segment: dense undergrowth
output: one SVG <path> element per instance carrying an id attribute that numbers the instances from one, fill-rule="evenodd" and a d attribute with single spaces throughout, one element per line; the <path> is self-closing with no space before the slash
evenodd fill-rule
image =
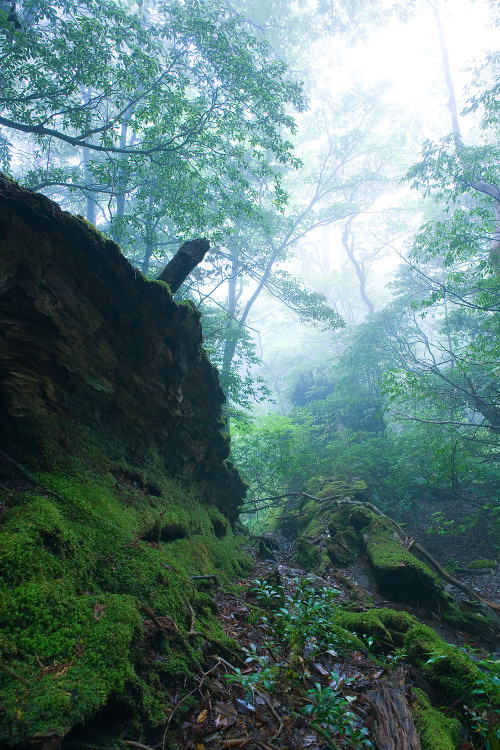
<path id="1" fill-rule="evenodd" d="M 378 677 L 384 672 L 387 680 L 402 666 L 410 689 L 407 694 L 423 750 L 453 750 L 459 746 L 492 750 L 499 746 L 500 732 L 500 660 L 447 644 L 430 628 L 408 613 L 385 608 L 375 608 L 354 612 L 336 602 L 338 591 L 329 587 L 312 588 L 308 580 L 295 580 L 291 591 L 271 580 L 255 580 L 250 592 L 264 609 L 257 616 L 265 637 L 260 650 L 252 644 L 247 661 L 257 667 L 251 675 L 239 672 L 229 679 L 240 683 L 250 694 L 257 687 L 268 690 L 283 690 L 287 680 L 304 693 L 305 703 L 300 711 L 312 721 L 311 726 L 323 735 L 331 748 L 361 748 L 373 746 L 360 707 L 365 694 L 376 694 Z M 371 685 L 365 681 L 367 662 L 371 662 Z M 358 665 L 354 676 L 349 676 L 353 663 Z M 411 683 L 419 675 L 420 688 Z M 420 687 L 426 683 L 429 695 Z M 304 692 L 304 686 L 315 682 Z"/>

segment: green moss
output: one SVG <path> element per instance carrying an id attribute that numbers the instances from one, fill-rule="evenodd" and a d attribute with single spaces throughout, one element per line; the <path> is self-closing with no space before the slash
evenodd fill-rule
<path id="1" fill-rule="evenodd" d="M 497 561 L 488 559 L 479 559 L 481 560 L 476 560 L 469 563 L 468 567 L 472 570 L 484 569 L 491 568 L 496 568 L 498 564 Z"/>
<path id="2" fill-rule="evenodd" d="M 16 180 L 5 172 L 0 172 L 0 178 L 5 181 L 11 184 L 17 185 L 19 184 L 17 180 Z"/>
<path id="3" fill-rule="evenodd" d="M 460 741 L 460 724 L 458 720 L 444 716 L 440 711 L 432 707 L 426 694 L 421 690 L 414 688 L 414 692 L 416 699 L 412 707 L 412 713 L 417 731 L 421 742 L 422 750 L 455 750 L 459 747 Z"/>
<path id="4" fill-rule="evenodd" d="M 401 649 L 405 656 L 405 660 L 417 667 L 432 686 L 446 702 L 451 702 L 464 694 L 469 686 L 480 676 L 480 672 L 471 659 L 461 650 L 445 642 L 431 628 L 421 624 L 412 616 L 405 612 L 400 612 L 386 608 L 375 608 L 361 613 L 338 610 L 335 615 L 335 621 L 345 629 L 359 635 L 372 636 L 375 640 L 374 648 L 389 654 L 394 648 Z"/>
<path id="5" fill-rule="evenodd" d="M 325 544 L 329 558 L 335 564 L 345 564 L 354 561 L 358 556 L 361 550 L 361 544 L 359 539 L 354 530 L 349 528 L 344 531 L 339 531 L 330 538 L 325 541 Z"/>
<path id="6" fill-rule="evenodd" d="M 203 657 L 197 645 L 199 639 L 187 636 L 191 623 L 188 601 L 196 614 L 196 628 L 229 650 L 228 640 L 216 622 L 205 593 L 196 590 L 192 576 L 216 573 L 219 581 L 240 575 L 249 563 L 223 515 L 198 500 L 194 491 L 171 480 L 135 472 L 133 483 L 127 483 L 122 468 L 101 463 L 99 477 L 91 477 L 80 470 L 66 476 L 46 474 L 38 478 L 52 494 L 12 493 L 7 498 L 7 511 L 0 532 L 0 659 L 3 666 L 0 693 L 0 738 L 4 745 L 26 744 L 34 737 L 53 733 L 63 737 L 69 729 L 88 720 L 113 699 L 126 703 L 128 694 L 140 695 L 142 723 L 163 723 L 166 711 L 164 686 L 184 675 L 188 678 Z M 149 608 L 158 617 L 170 618 L 179 628 L 158 632 L 147 613 Z"/>
<path id="7" fill-rule="evenodd" d="M 418 668 L 437 692 L 449 703 L 464 695 L 474 680 L 480 676 L 480 672 L 471 660 L 459 649 L 446 643 L 429 627 L 417 623 L 405 633 L 403 645 L 408 660 Z"/>

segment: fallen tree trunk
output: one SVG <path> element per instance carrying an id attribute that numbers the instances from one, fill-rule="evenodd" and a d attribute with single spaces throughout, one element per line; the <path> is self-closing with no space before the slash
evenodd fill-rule
<path id="1" fill-rule="evenodd" d="M 320 497 L 305 493 L 293 492 L 267 499 L 280 501 L 286 497 L 302 497 L 308 503 L 295 514 L 282 517 L 284 521 L 293 521 L 299 528 L 307 517 L 313 514 L 318 518 L 330 511 L 334 512 L 344 506 L 349 506 L 364 512 L 357 520 L 354 515 L 345 520 L 346 524 L 355 527 L 357 537 L 362 538 L 374 568 L 378 571 L 381 585 L 384 573 L 401 573 L 402 583 L 406 586 L 410 584 L 413 591 L 417 591 L 418 578 L 422 578 L 422 590 L 427 588 L 430 592 L 433 586 L 429 576 L 433 575 L 427 566 L 423 571 L 424 563 L 410 553 L 411 548 L 420 553 L 432 566 L 438 576 L 462 591 L 479 604 L 483 614 L 493 622 L 497 629 L 500 628 L 500 606 L 493 602 L 486 600 L 472 588 L 447 573 L 434 557 L 423 546 L 407 535 L 403 528 L 370 502 L 344 497 L 349 492 L 342 492 L 343 496 L 337 494 Z M 387 530 L 391 529 L 401 549 L 400 559 L 389 560 L 386 571 L 378 559 L 383 553 L 383 529 L 379 529 L 378 539 L 371 530 L 372 524 L 368 516 L 364 517 L 365 513 L 379 518 L 386 527 L 385 539 L 387 543 Z M 304 540 L 307 548 L 323 541 L 323 536 L 308 538 L 306 533 Z M 328 538 L 326 546 L 331 548 L 332 543 L 341 543 L 340 535 L 332 533 L 332 539 Z M 420 570 L 416 570 L 416 576 L 411 581 L 410 568 L 420 566 Z M 315 526 L 326 531 L 329 525 L 326 521 Z M 446 596 L 443 591 L 435 593 L 439 600 Z M 317 510 L 311 508 L 310 501 L 318 504 Z M 262 498 L 258 503 L 265 503 L 266 498 Z"/>

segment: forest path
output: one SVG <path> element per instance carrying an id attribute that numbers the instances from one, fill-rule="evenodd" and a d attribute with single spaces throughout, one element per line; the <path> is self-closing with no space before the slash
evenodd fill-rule
<path id="1" fill-rule="evenodd" d="M 184 750 L 210 750 L 214 748 L 244 748 L 252 750 L 343 748 L 347 750 L 372 747 L 387 750 L 418 750 L 422 747 L 415 730 L 411 710 L 416 701 L 415 686 L 433 697 L 433 690 L 417 668 L 404 664 L 404 653 L 381 657 L 374 639 L 360 633 L 361 647 L 350 650 L 339 648 L 319 649 L 315 636 L 307 637 L 308 626 L 320 626 L 326 610 L 318 603 L 325 592 L 336 592 L 332 605 L 348 603 L 353 610 L 353 599 L 371 597 L 374 605 L 411 613 L 434 630 L 445 640 L 461 647 L 468 642 L 466 636 L 412 608 L 383 600 L 371 587 L 371 580 L 363 564 L 341 571 L 332 567 L 325 579 L 308 573 L 292 560 L 293 546 L 285 537 L 265 535 L 266 546 L 271 549 L 268 559 L 260 559 L 253 545 L 254 568 L 250 577 L 239 580 L 233 591 L 217 590 L 214 594 L 214 603 L 225 633 L 239 645 L 242 656 L 210 655 L 208 670 L 199 676 L 199 686 L 191 693 L 196 702 L 175 734 L 178 747 Z M 288 644 L 278 638 L 273 628 L 271 611 L 277 609 L 272 601 L 278 591 L 286 596 L 282 604 L 287 628 Z M 302 608 L 293 603 L 301 586 L 300 580 L 311 590 Z M 268 600 L 255 597 L 255 588 L 267 591 Z M 309 707 L 314 706 L 315 720 Z"/>

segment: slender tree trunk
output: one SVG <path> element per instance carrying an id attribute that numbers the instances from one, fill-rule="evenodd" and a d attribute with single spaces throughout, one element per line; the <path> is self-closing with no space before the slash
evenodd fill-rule
<path id="1" fill-rule="evenodd" d="M 122 166 L 124 156 L 122 156 L 118 165 L 115 195 L 116 205 L 115 222 L 113 222 L 111 234 L 114 240 L 117 244 L 121 244 L 123 237 L 123 226 L 122 221 L 125 215 L 127 183 L 129 178 Z M 134 144 L 135 139 L 135 135 L 133 132 L 128 144 L 128 122 L 133 111 L 130 108 L 125 115 L 121 126 L 120 135 L 120 148 L 123 149 Z"/>
<path id="2" fill-rule="evenodd" d="M 86 198 L 86 219 L 96 227 L 97 218 L 98 204 L 93 196 L 95 195 L 93 192 L 87 191 Z M 90 154 L 89 149 L 84 147 L 82 150 L 85 184 L 87 185 L 92 182 L 92 177 L 89 171 Z"/>
<path id="3" fill-rule="evenodd" d="M 367 307 L 370 315 L 374 313 L 375 307 L 373 303 L 369 298 L 366 292 L 366 273 L 363 264 L 360 264 L 355 255 L 351 230 L 352 221 L 354 217 L 350 217 L 344 226 L 342 237 L 342 242 L 348 256 L 355 269 L 359 282 L 360 296 Z"/>
<path id="4" fill-rule="evenodd" d="M 94 197 L 95 193 L 89 190 L 86 193 L 86 219 L 96 227 L 97 218 L 98 204 Z M 84 178 L 85 185 L 91 185 L 93 180 L 89 167 L 91 159 L 89 149 L 83 146 L 82 151 Z M 87 105 L 91 98 L 91 90 L 81 87 L 81 94 L 84 105 Z"/>
<path id="5" fill-rule="evenodd" d="M 153 211 L 153 198 L 151 190 L 148 197 L 148 209 L 145 238 L 145 247 L 141 266 L 141 270 L 144 275 L 148 275 L 150 260 L 155 248 L 154 240 L 153 219 L 152 213 Z"/>
<path id="6" fill-rule="evenodd" d="M 449 98 L 447 105 L 450 111 L 452 127 L 452 131 L 456 139 L 457 145 L 461 144 L 461 137 L 457 105 L 454 85 L 448 51 L 445 38 L 444 27 L 439 12 L 439 4 L 438 0 L 426 0 L 433 11 L 438 32 L 442 57 L 446 84 Z"/>

